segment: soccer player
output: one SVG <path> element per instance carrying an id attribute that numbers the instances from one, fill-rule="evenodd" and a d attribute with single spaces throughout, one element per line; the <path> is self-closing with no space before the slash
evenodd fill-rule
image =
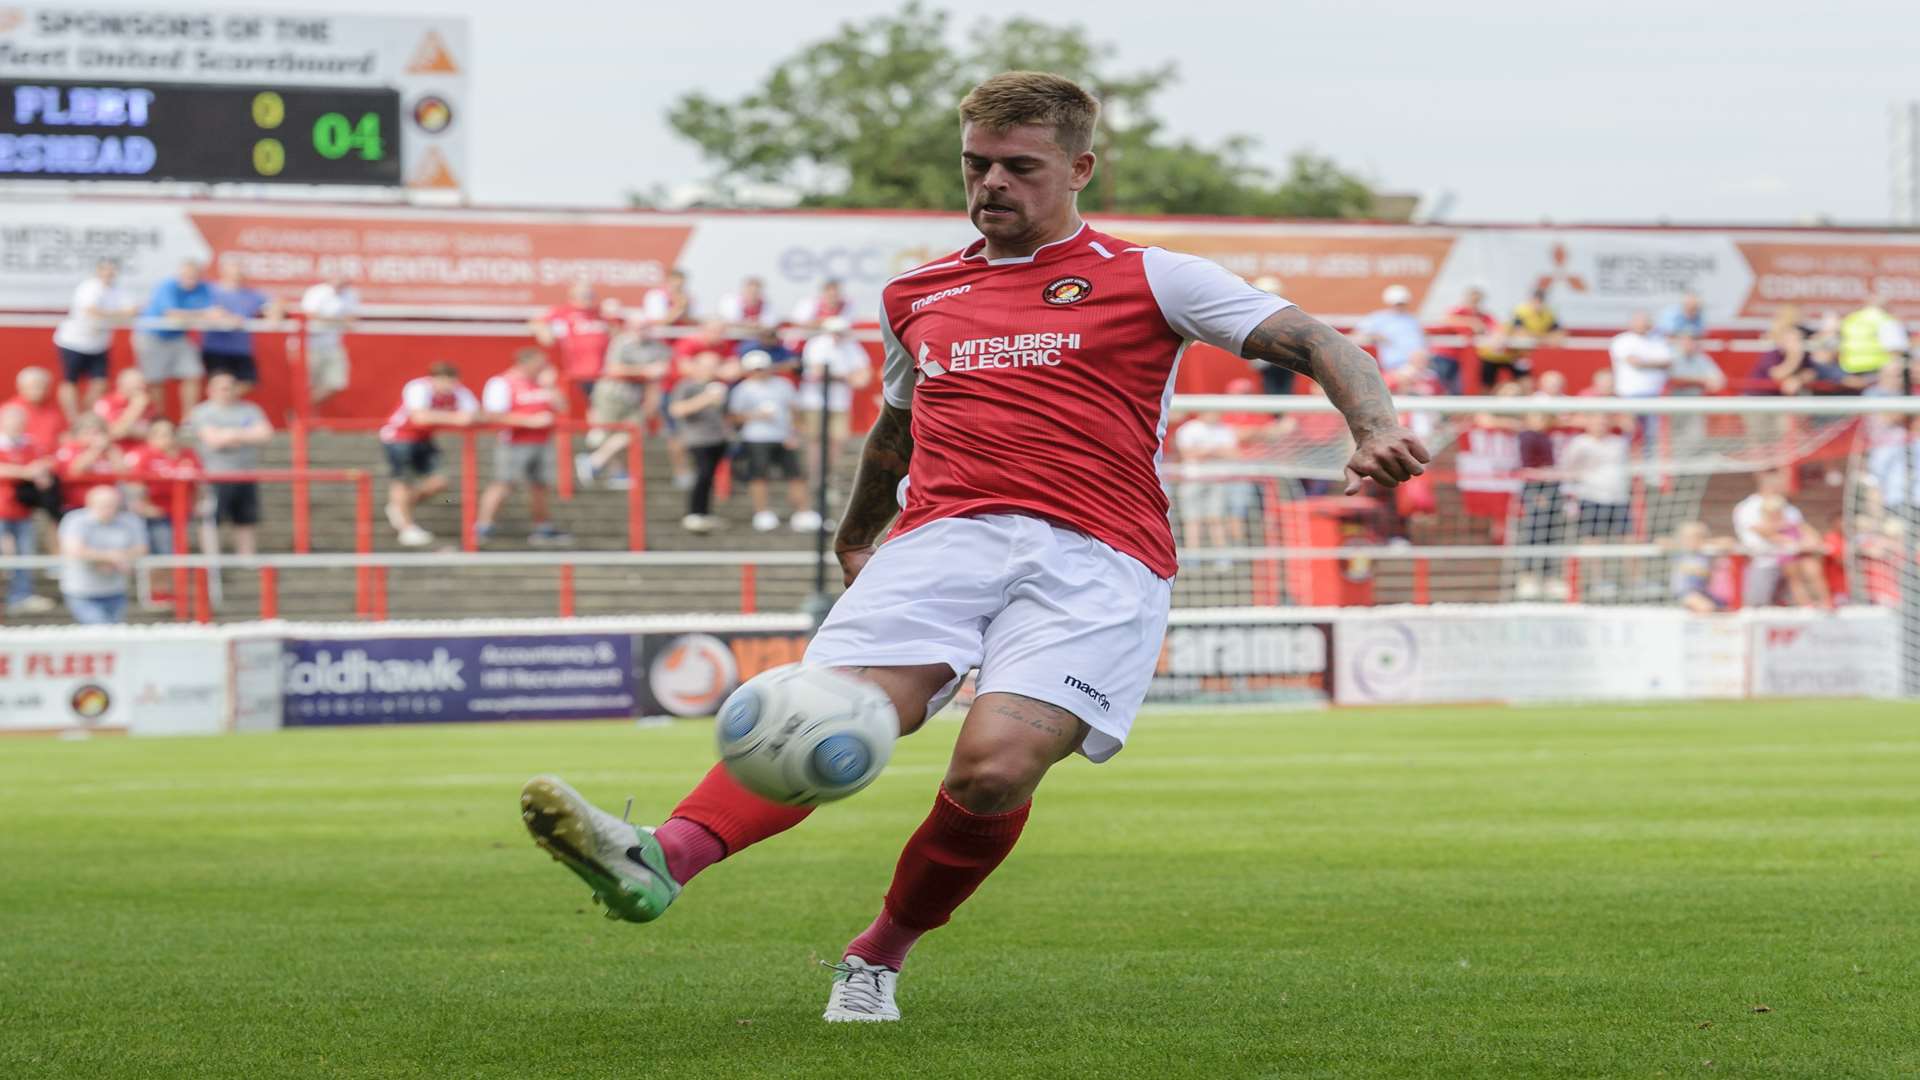
<path id="1" fill-rule="evenodd" d="M 1120 751 L 1153 673 L 1167 619 L 1176 555 L 1157 466 L 1179 355 L 1193 339 L 1309 374 L 1345 416 L 1357 444 L 1345 471 L 1350 495 L 1368 478 L 1389 488 L 1421 473 L 1429 453 L 1399 422 L 1375 361 L 1336 331 L 1203 259 L 1132 244 L 1084 225 L 1075 200 L 1093 177 L 1096 101 L 1073 82 L 1046 73 L 1010 72 L 986 80 L 960 103 L 962 173 L 970 218 L 982 239 L 896 278 L 883 289 L 884 408 L 868 439 L 834 542 L 848 587 L 807 650 L 806 664 L 843 669 L 885 690 L 907 735 L 949 700 L 965 674 L 978 667 L 978 685 L 931 812 L 905 844 L 879 915 L 841 953 L 824 1018 L 830 1021 L 897 1021 L 896 978 L 915 940 L 946 921 L 1009 854 L 1024 827 L 1032 794 L 1050 768 L 1076 752 L 1097 763 Z M 625 824 L 550 776 L 533 779 L 522 792 L 523 819 L 537 841 L 589 884 L 617 918 L 654 920 L 704 867 L 799 824 L 810 811 L 753 797 L 716 765 L 656 829 Z"/>

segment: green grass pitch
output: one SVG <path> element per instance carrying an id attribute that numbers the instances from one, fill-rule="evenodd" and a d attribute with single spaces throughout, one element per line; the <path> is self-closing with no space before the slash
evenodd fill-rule
<path id="1" fill-rule="evenodd" d="M 0 1076 L 7 1077 L 1027 1077 L 1864 1077 L 1920 1075 L 1920 710 L 1910 704 L 1743 703 L 1647 707 L 1170 713 L 1143 716 L 1131 748 L 1104 767 L 1069 761 L 1043 787 L 1021 846 L 949 927 L 924 939 L 903 977 L 901 1025 L 823 1025 L 827 959 L 873 915 L 900 844 L 925 813 L 956 727 L 944 721 L 906 742 L 876 787 L 702 876 L 655 925 L 610 924 L 520 830 L 515 795 L 526 776 L 551 769 L 614 809 L 632 792 L 638 820 L 653 820 L 712 760 L 708 726 L 543 725 L 373 729 L 181 740 L 0 742 Z"/>

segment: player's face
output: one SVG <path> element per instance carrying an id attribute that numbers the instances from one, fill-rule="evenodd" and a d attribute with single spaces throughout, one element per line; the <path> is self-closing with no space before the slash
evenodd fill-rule
<path id="1" fill-rule="evenodd" d="M 1048 126 L 1028 125 L 995 131 L 968 124 L 963 131 L 963 171 L 970 220 L 983 236 L 1000 245 L 1027 245 L 1050 241 L 1072 218 L 1075 195 L 1090 182 L 1095 160 L 1091 152 L 1070 157 L 1055 141 L 1055 132 Z"/>

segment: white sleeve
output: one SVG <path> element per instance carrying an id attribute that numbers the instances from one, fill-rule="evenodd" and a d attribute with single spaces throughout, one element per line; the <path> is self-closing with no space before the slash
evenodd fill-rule
<path id="1" fill-rule="evenodd" d="M 1149 246 L 1142 253 L 1143 267 L 1151 290 L 1169 326 L 1187 340 L 1201 341 L 1239 356 L 1247 334 L 1269 316 L 1293 305 L 1288 301 L 1258 289 L 1210 260 Z"/>
<path id="2" fill-rule="evenodd" d="M 1736 505 L 1732 513 L 1732 524 L 1736 539 L 1744 546 L 1760 547 L 1765 545 L 1765 541 L 1754 532 L 1760 510 L 1759 496 L 1749 496 Z"/>
<path id="3" fill-rule="evenodd" d="M 643 314 L 647 319 L 654 321 L 663 321 L 669 312 L 669 301 L 663 289 L 655 289 L 649 291 L 643 298 L 641 306 Z"/>
<path id="4" fill-rule="evenodd" d="M 728 294 L 722 296 L 718 304 L 717 312 L 720 318 L 730 323 L 739 323 L 744 321 L 744 306 L 737 294 Z"/>
<path id="5" fill-rule="evenodd" d="M 817 321 L 818 307 L 815 297 L 806 297 L 796 303 L 790 315 L 791 320 L 795 323 L 804 325 L 811 324 Z"/>
<path id="6" fill-rule="evenodd" d="M 482 401 L 486 410 L 493 413 L 506 413 L 512 408 L 512 392 L 506 379 L 500 376 L 494 376 L 488 380 L 483 389 Z"/>
<path id="7" fill-rule="evenodd" d="M 1909 334 L 1904 324 L 1899 319 L 1889 319 L 1882 323 L 1879 337 L 1882 348 L 1896 352 L 1905 351 L 1909 345 Z"/>
<path id="8" fill-rule="evenodd" d="M 433 389 L 430 380 L 411 380 L 403 388 L 401 403 L 403 407 L 409 410 L 422 410 L 430 408 L 433 398 Z"/>
<path id="9" fill-rule="evenodd" d="M 457 408 L 459 411 L 474 412 L 480 411 L 480 403 L 473 393 L 463 385 L 457 388 L 456 393 Z"/>
<path id="10" fill-rule="evenodd" d="M 897 337 L 891 325 L 890 318 L 882 307 L 880 326 L 883 344 L 882 395 L 887 404 L 900 409 L 911 409 L 917 375 L 917 369 L 913 358 Z"/>

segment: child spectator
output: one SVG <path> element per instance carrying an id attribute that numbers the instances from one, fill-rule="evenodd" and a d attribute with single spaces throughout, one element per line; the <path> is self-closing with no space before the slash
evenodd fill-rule
<path id="1" fill-rule="evenodd" d="M 189 259 L 180 265 L 174 277 L 160 282 L 150 296 L 133 339 L 137 363 L 157 395 L 164 395 L 166 382 L 179 381 L 180 409 L 184 415 L 199 401 L 204 369 L 200 347 L 187 331 L 201 326 L 214 303 L 212 290 L 203 279 L 200 264 Z"/>
<path id="2" fill-rule="evenodd" d="M 160 418 L 159 406 L 150 393 L 144 375 L 136 368 L 125 368 L 115 378 L 115 391 L 98 398 L 90 410 L 106 424 L 109 437 L 124 452 L 144 443 L 149 425 Z"/>
<path id="3" fill-rule="evenodd" d="M 439 451 L 432 434 L 442 427 L 468 427 L 479 417 L 480 401 L 460 382 L 458 369 L 447 361 L 437 361 L 430 366 L 429 376 L 412 379 L 403 386 L 399 404 L 379 433 L 389 468 L 388 498 L 385 513 L 402 546 L 419 547 L 431 544 L 435 536 L 416 523 L 413 510 L 419 501 L 442 493 L 449 486 L 446 476 L 438 471 Z"/>
<path id="4" fill-rule="evenodd" d="M 11 556 L 32 556 L 37 548 L 32 512 L 39 503 L 38 492 L 52 485 L 51 470 L 27 435 L 27 413 L 18 406 L 9 404 L 0 408 L 0 551 Z M 6 599 L 6 610 L 9 615 L 38 614 L 51 610 L 54 605 L 51 599 L 33 594 L 33 571 L 18 567 L 10 573 Z"/>
<path id="5" fill-rule="evenodd" d="M 1716 557 L 1727 552 L 1731 541 L 1712 538 L 1707 523 L 1700 521 L 1691 521 L 1681 525 L 1665 545 L 1671 549 L 1670 564 L 1670 589 L 1673 600 L 1689 611 L 1698 614 L 1710 614 L 1724 609 L 1725 603 L 1713 593 L 1712 586 Z"/>
<path id="6" fill-rule="evenodd" d="M 124 622 L 133 564 L 148 553 L 144 524 L 124 508 L 117 486 L 103 485 L 90 489 L 84 506 L 63 516 L 58 532 L 62 552 L 61 591 L 76 622 L 87 626 Z"/>
<path id="7" fill-rule="evenodd" d="M 218 480 L 217 473 L 249 472 L 259 468 L 260 447 L 273 439 L 273 428 L 264 411 L 255 403 L 241 398 L 238 380 L 227 372 L 208 379 L 208 399 L 190 412 L 182 425 L 198 442 L 205 471 L 215 476 L 210 486 L 214 501 L 214 526 L 231 525 L 236 555 L 250 556 L 257 552 L 256 528 L 260 518 L 260 495 L 258 482 L 252 479 Z"/>
<path id="8" fill-rule="evenodd" d="M 194 482 L 203 472 L 199 456 L 191 449 L 180 444 L 173 424 L 161 418 L 150 425 L 144 442 L 126 452 L 124 460 L 125 468 L 133 477 L 128 486 L 130 507 L 145 523 L 149 553 L 175 553 L 174 510 L 178 499 L 191 516 L 196 486 Z M 152 593 L 160 594 L 164 571 L 155 571 Z"/>
<path id="9" fill-rule="evenodd" d="M 202 335 L 203 364 L 208 375 L 226 373 L 234 376 L 243 395 L 259 382 L 253 335 L 245 323 L 257 319 L 279 319 L 280 306 L 260 290 L 245 285 L 237 259 L 223 262 L 218 283 L 212 286 L 213 309 L 208 316 L 208 328 Z"/>
<path id="10" fill-rule="evenodd" d="M 689 489 L 687 511 L 681 525 L 687 532 L 708 533 L 722 523 L 710 513 L 715 473 L 725 456 L 727 441 L 726 417 L 729 392 L 727 384 L 717 378 L 720 356 L 714 351 L 704 351 L 689 358 L 682 363 L 681 376 L 669 394 L 667 406 L 669 413 L 679 424 L 680 436 L 691 458 L 693 482 Z"/>
<path id="11" fill-rule="evenodd" d="M 123 466 L 121 455 L 108 433 L 105 423 L 96 415 L 84 414 L 76 420 L 68 436 L 54 452 L 54 467 L 59 478 L 63 511 L 69 512 L 85 504 L 88 492 L 96 487 L 115 485 Z"/>
<path id="12" fill-rule="evenodd" d="M 771 355 L 756 349 L 740 358 L 744 378 L 731 390 L 727 407 L 732 422 L 737 425 L 740 443 L 734 474 L 747 483 L 754 512 L 752 524 L 755 531 L 768 532 L 779 526 L 779 517 L 769 506 L 768 479 L 775 470 L 786 483 L 791 527 L 795 532 L 812 532 L 821 526 L 819 514 L 807 506 L 807 494 L 799 461 L 793 415 L 797 393 L 792 383 L 774 374 Z"/>
<path id="13" fill-rule="evenodd" d="M 496 516 L 517 483 L 526 485 L 532 528 L 527 541 L 535 545 L 560 546 L 571 542 L 572 537 L 555 526 L 550 518 L 549 493 L 554 473 L 552 428 L 565 407 L 565 396 L 558 388 L 558 376 L 541 348 L 524 348 L 517 352 L 513 366 L 487 381 L 480 401 L 489 419 L 508 427 L 497 437 L 493 479 L 482 495 L 475 526 L 477 540 L 484 544 L 492 538 Z"/>
<path id="14" fill-rule="evenodd" d="M 70 417 L 90 408 L 107 386 L 109 351 L 115 323 L 131 318 L 136 310 L 116 283 L 118 267 L 111 259 L 101 259 L 96 265 L 94 274 L 76 287 L 66 318 L 59 323 L 52 338 L 61 362 L 63 380 L 58 391 L 60 406 Z"/>

